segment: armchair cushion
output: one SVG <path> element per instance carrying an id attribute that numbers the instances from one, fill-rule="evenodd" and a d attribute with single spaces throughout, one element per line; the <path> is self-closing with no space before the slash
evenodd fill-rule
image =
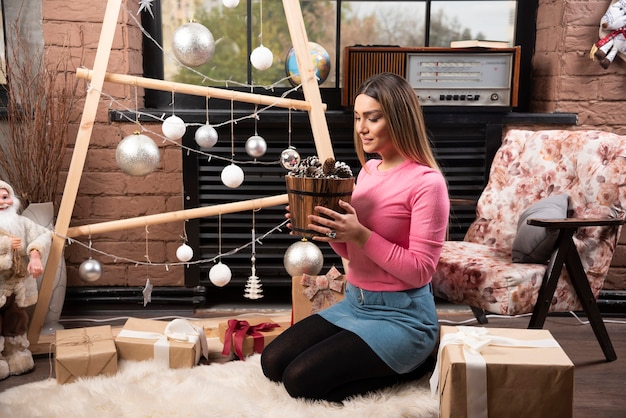
<path id="1" fill-rule="evenodd" d="M 512 245 L 512 261 L 516 263 L 546 263 L 553 251 L 558 235 L 558 230 L 535 226 L 527 224 L 527 220 L 532 218 L 549 219 L 563 219 L 567 217 L 568 201 L 568 194 L 555 195 L 542 199 L 527 209 L 521 215 L 517 227 L 517 234 Z"/>

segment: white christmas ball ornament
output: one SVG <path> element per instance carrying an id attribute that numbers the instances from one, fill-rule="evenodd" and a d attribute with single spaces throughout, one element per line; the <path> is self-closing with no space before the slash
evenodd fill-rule
<path id="1" fill-rule="evenodd" d="M 124 138 L 118 145 L 116 151 L 116 162 L 123 172 L 132 176 L 144 176 L 154 171 L 157 167 L 160 161 L 160 154 L 159 149 L 155 142 L 149 137 L 143 134 L 135 133 Z"/>
<path id="2" fill-rule="evenodd" d="M 262 45 L 258 46 L 260 47 L 255 48 L 252 52 L 250 56 L 250 61 L 253 66 L 257 69 L 262 71 L 266 70 L 272 66 L 273 60 L 273 55 L 270 49 Z"/>
<path id="3" fill-rule="evenodd" d="M 176 30 L 173 36 L 173 51 L 176 58 L 183 64 L 192 67 L 196 67 L 204 64 L 213 56 L 215 49 L 215 41 L 213 36 L 209 29 L 199 23 L 192 22 L 180 26 Z"/>
<path id="4" fill-rule="evenodd" d="M 263 137 L 257 135 L 253 135 L 247 139 L 245 146 L 246 151 L 248 155 L 255 158 L 263 156 L 267 150 L 267 146 L 266 142 Z"/>
<path id="5" fill-rule="evenodd" d="M 196 130 L 194 138 L 197 144 L 202 148 L 210 148 L 214 146 L 217 142 L 218 138 L 218 134 L 214 127 L 208 124 L 207 123 Z"/>
<path id="6" fill-rule="evenodd" d="M 223 169 L 221 173 L 221 179 L 224 185 L 230 188 L 235 188 L 239 187 L 242 183 L 244 179 L 244 173 L 242 169 L 238 166 L 234 164 L 230 164 Z"/>
<path id="7" fill-rule="evenodd" d="M 162 126 L 162 131 L 164 135 L 168 138 L 172 140 L 177 140 L 183 137 L 186 131 L 185 123 L 179 116 L 173 115 L 168 117 L 163 121 Z"/>
<path id="8" fill-rule="evenodd" d="M 237 7 L 240 1 L 241 0 L 223 0 L 223 5 L 228 8 L 233 8 Z"/>
<path id="9" fill-rule="evenodd" d="M 286 251 L 284 257 L 284 267 L 290 276 L 300 276 L 303 274 L 316 275 L 322 270 L 324 261 L 322 253 L 318 246 L 309 241 L 303 240 L 290 245 Z"/>
<path id="10" fill-rule="evenodd" d="M 229 283 L 231 279 L 232 275 L 230 268 L 224 264 L 220 261 L 211 268 L 209 272 L 209 279 L 215 286 L 222 287 Z"/>
<path id="11" fill-rule="evenodd" d="M 102 272 L 102 267 L 100 263 L 96 260 L 90 258 L 82 263 L 79 268 L 79 275 L 82 280 L 86 282 L 92 282 L 96 281 L 101 278 Z"/>
<path id="12" fill-rule="evenodd" d="M 193 257 L 193 249 L 189 246 L 184 243 L 176 249 L 176 257 L 182 262 L 186 262 L 192 259 Z"/>

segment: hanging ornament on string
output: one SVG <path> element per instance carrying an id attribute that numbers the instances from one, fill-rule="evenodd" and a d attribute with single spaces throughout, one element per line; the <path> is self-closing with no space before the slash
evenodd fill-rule
<path id="1" fill-rule="evenodd" d="M 288 170 L 291 170 L 297 167 L 301 160 L 300 154 L 297 152 L 295 147 L 291 145 L 291 135 L 292 131 L 291 116 L 291 108 L 289 108 L 288 113 L 289 117 L 288 130 L 288 138 L 289 142 L 288 144 L 288 148 L 282 151 L 280 157 L 280 162 L 283 167 Z"/>
<path id="2" fill-rule="evenodd" d="M 221 175 L 221 179 L 224 185 L 230 188 L 237 188 L 243 183 L 244 179 L 244 173 L 242 169 L 233 162 L 235 156 L 234 149 L 234 112 L 233 103 L 231 100 L 231 164 L 227 166 L 222 170 Z"/>
<path id="3" fill-rule="evenodd" d="M 182 262 L 186 262 L 192 259 L 193 257 L 193 250 L 190 246 L 185 243 L 183 243 L 177 248 L 176 252 L 176 256 L 178 260 Z"/>
<path id="4" fill-rule="evenodd" d="M 262 290 L 262 286 L 259 278 L 256 274 L 256 248 L 255 219 L 255 211 L 253 208 L 252 215 L 252 238 L 251 245 L 252 249 L 251 258 L 251 274 L 248 279 L 244 291 L 244 297 L 253 300 L 259 299 L 263 297 Z"/>
<path id="5" fill-rule="evenodd" d="M 215 49 L 215 40 L 210 30 L 201 24 L 196 22 L 191 22 L 182 25 L 175 30 L 172 42 L 174 56 L 183 64 L 192 67 L 197 67 L 203 65 L 213 56 Z"/>
<path id="6" fill-rule="evenodd" d="M 116 151 L 116 161 L 121 170 L 125 173 L 132 176 L 144 176 L 153 172 L 157 167 L 160 161 L 160 154 L 159 149 L 155 142 L 148 136 L 136 132 L 124 138 L 118 145 Z"/>
<path id="7" fill-rule="evenodd" d="M 314 42 L 308 42 L 310 58 L 317 82 L 320 86 L 327 79 L 330 74 L 331 66 L 331 58 L 327 50 L 320 45 Z M 288 52 L 285 61 L 285 71 L 289 81 L 292 86 L 296 87 L 303 83 L 300 74 L 295 49 L 292 47 Z"/>
<path id="8" fill-rule="evenodd" d="M 263 4 L 262 0 L 260 2 L 260 26 L 261 30 L 259 36 L 260 42 L 260 46 L 259 46 L 253 50 L 250 56 L 250 61 L 253 67 L 261 71 L 266 70 L 270 68 L 273 62 L 273 55 L 270 49 L 264 46 L 262 38 L 263 24 Z"/>
<path id="9" fill-rule="evenodd" d="M 324 260 L 323 255 L 318 246 L 304 238 L 300 241 L 296 242 L 288 247 L 284 255 L 284 266 L 287 272 L 291 276 L 300 276 L 303 274 L 316 275 L 322 270 Z"/>
<path id="10" fill-rule="evenodd" d="M 228 8 L 233 8 L 237 7 L 240 1 L 241 0 L 223 0 L 223 5 Z"/>
<path id="11" fill-rule="evenodd" d="M 91 238 L 89 238 L 89 259 L 83 262 L 79 267 L 79 275 L 82 280 L 86 282 L 94 282 L 100 279 L 102 274 L 102 265 L 97 260 L 93 259 L 91 255 L 92 243 Z"/>
<path id="12" fill-rule="evenodd" d="M 184 121 L 179 117 L 175 115 L 171 115 L 164 120 L 162 124 L 162 131 L 165 137 L 171 140 L 177 140 L 183 137 L 186 131 L 186 126 Z"/>
<path id="13" fill-rule="evenodd" d="M 267 149 L 267 144 L 264 138 L 258 135 L 257 128 L 258 115 L 257 112 L 257 108 L 255 105 L 254 121 L 255 119 L 254 127 L 255 131 L 253 135 L 248 138 L 245 145 L 245 149 L 248 155 L 256 159 L 264 155 Z"/>
<path id="14" fill-rule="evenodd" d="M 232 275 L 230 268 L 225 264 L 221 263 L 221 213 L 218 217 L 218 253 L 220 258 L 219 262 L 212 267 L 209 272 L 209 279 L 215 286 L 222 287 L 226 285 L 230 282 Z"/>
<path id="15" fill-rule="evenodd" d="M 202 148 L 208 149 L 213 147 L 217 143 L 218 139 L 218 134 L 214 127 L 210 125 L 209 120 L 209 106 L 208 102 L 210 97 L 206 96 L 206 103 L 205 107 L 206 111 L 206 120 L 205 124 L 197 129 L 195 133 L 194 138 L 197 144 Z"/>

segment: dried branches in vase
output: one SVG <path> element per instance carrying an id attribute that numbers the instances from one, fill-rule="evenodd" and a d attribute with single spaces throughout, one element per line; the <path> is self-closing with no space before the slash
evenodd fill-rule
<path id="1" fill-rule="evenodd" d="M 4 155 L 0 160 L 0 176 L 13 185 L 22 202 L 22 208 L 27 207 L 31 203 L 54 202 L 59 182 L 59 176 L 65 159 L 69 125 L 77 116 L 72 113 L 77 100 L 77 82 L 72 69 L 70 69 L 71 53 L 68 45 L 52 45 L 46 53 L 43 47 L 34 48 L 20 32 L 20 25 L 17 21 L 13 30 L 6 32 L 14 34 L 7 39 L 7 68 L 5 73 L 7 81 L 7 121 L 0 124 L 0 152 Z"/>

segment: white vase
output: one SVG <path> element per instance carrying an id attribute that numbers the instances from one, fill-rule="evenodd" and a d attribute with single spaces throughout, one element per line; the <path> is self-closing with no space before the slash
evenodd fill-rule
<path id="1" fill-rule="evenodd" d="M 59 322 L 63 307 L 66 291 L 66 282 L 67 278 L 65 258 L 62 254 L 58 265 L 52 292 L 41 333 L 45 335 L 52 335 L 59 329 L 64 329 L 63 325 Z M 23 211 L 22 215 L 43 226 L 51 230 L 54 228 L 54 207 L 52 202 L 46 202 L 44 203 L 32 203 Z M 38 291 L 41 287 L 43 275 L 37 278 Z M 44 254 L 42 261 L 45 267 L 48 254 Z"/>

